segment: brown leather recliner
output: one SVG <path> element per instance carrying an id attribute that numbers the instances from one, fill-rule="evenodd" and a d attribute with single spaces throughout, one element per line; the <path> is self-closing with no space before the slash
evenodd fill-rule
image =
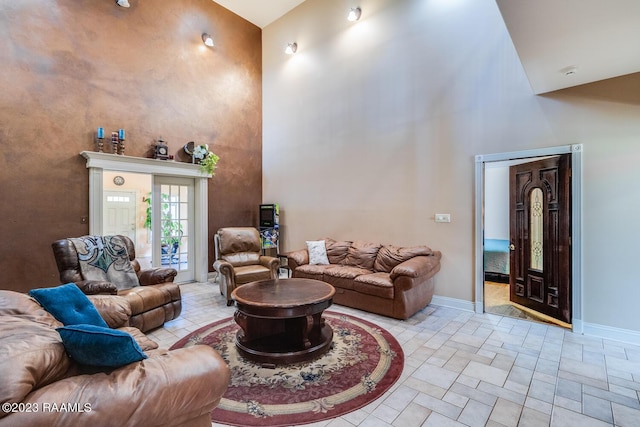
<path id="1" fill-rule="evenodd" d="M 106 281 L 86 280 L 82 273 L 77 250 L 71 240 L 67 239 L 58 240 L 52 244 L 54 254 L 62 283 L 75 283 L 86 295 L 103 294 L 120 295 L 126 298 L 131 306 L 132 314 L 129 324 L 145 332 L 160 327 L 167 321 L 173 320 L 179 316 L 182 308 L 181 295 L 179 285 L 172 283 L 178 271 L 172 268 L 156 268 L 141 270 L 140 264 L 135 258 L 135 248 L 132 240 L 126 236 L 119 236 L 125 244 L 130 262 L 138 278 L 140 286 L 119 290 L 116 284 Z"/>
<path id="2" fill-rule="evenodd" d="M 216 262 L 212 265 L 219 275 L 218 279 L 221 293 L 227 300 L 227 306 L 232 304 L 231 294 L 235 288 L 243 284 L 259 280 L 274 279 L 278 277 L 279 262 L 278 258 L 262 255 L 260 236 L 258 230 L 252 227 L 228 227 L 219 229 L 214 236 L 214 242 Z"/>

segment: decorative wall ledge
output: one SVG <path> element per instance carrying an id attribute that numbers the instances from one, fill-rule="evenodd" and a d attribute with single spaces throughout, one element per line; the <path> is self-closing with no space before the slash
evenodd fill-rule
<path id="1" fill-rule="evenodd" d="M 195 178 L 211 178 L 212 175 L 201 171 L 200 166 L 190 163 L 171 161 L 173 160 L 163 160 L 97 152 L 87 151 L 83 151 L 79 154 L 87 160 L 86 168 L 96 168 L 115 171 L 154 174 L 159 174 L 167 176 L 171 176 Z"/>

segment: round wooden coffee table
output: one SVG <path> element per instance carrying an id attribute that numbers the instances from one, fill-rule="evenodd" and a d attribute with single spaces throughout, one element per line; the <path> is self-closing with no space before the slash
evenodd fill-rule
<path id="1" fill-rule="evenodd" d="M 294 363 L 311 359 L 328 351 L 332 342 L 333 332 L 330 326 L 326 324 L 322 316 L 323 311 L 331 305 L 335 290 L 330 284 L 318 280 L 295 278 L 256 281 L 240 286 L 233 291 L 231 296 L 236 302 L 237 311 L 233 317 L 241 329 L 236 334 L 236 346 L 240 353 L 248 359 L 261 363 L 265 366 Z"/>

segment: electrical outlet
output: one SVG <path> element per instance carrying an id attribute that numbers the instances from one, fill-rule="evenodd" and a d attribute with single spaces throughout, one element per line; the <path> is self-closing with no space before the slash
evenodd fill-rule
<path id="1" fill-rule="evenodd" d="M 451 221 L 451 215 L 449 214 L 440 214 L 436 213 L 435 216 L 435 222 L 438 223 L 450 223 Z"/>

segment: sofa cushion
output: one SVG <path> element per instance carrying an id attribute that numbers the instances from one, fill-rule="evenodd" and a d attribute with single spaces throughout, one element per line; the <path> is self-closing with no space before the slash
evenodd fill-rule
<path id="1" fill-rule="evenodd" d="M 235 267 L 248 265 L 259 264 L 260 254 L 259 252 L 239 252 L 235 253 L 221 256 L 221 259 L 230 263 Z"/>
<path id="2" fill-rule="evenodd" d="M 324 270 L 323 280 L 326 282 L 331 284 L 336 287 L 346 289 L 353 289 L 353 279 L 361 275 L 370 274 L 370 270 L 352 266 L 331 265 Z"/>
<path id="3" fill-rule="evenodd" d="M 329 238 L 325 238 L 325 243 L 327 255 L 330 264 L 339 264 L 343 263 L 348 253 L 348 251 L 351 246 L 352 242 L 348 241 L 336 241 Z"/>
<path id="4" fill-rule="evenodd" d="M 381 272 L 357 276 L 354 280 L 353 289 L 358 292 L 379 297 L 390 299 L 394 299 L 394 287 L 388 273 Z"/>
<path id="5" fill-rule="evenodd" d="M 84 324 L 89 324 L 104 327 L 108 326 L 86 295 L 73 283 L 63 285 L 51 288 L 40 288 L 29 291 L 29 295 L 35 299 L 50 313 L 58 320 L 65 325 Z"/>
<path id="6" fill-rule="evenodd" d="M 355 241 L 350 246 L 346 257 L 344 261 L 345 265 L 353 266 L 373 271 L 373 268 L 377 254 L 381 246 L 380 244 L 359 241 Z"/>
<path id="7" fill-rule="evenodd" d="M 306 241 L 307 249 L 309 256 L 309 265 L 326 265 L 330 263 L 327 257 L 325 242 L 323 239 L 318 241 Z"/>
<path id="8" fill-rule="evenodd" d="M 294 273 L 294 277 L 299 278 L 305 278 L 319 280 L 324 281 L 324 273 L 326 269 L 332 267 L 330 264 L 326 265 L 316 265 L 304 264 L 297 267 Z"/>
<path id="9" fill-rule="evenodd" d="M 126 332 L 92 325 L 81 325 L 66 326 L 56 329 L 62 338 L 65 349 L 72 359 L 81 364 L 93 366 L 118 367 L 148 358 L 134 338 Z"/>
<path id="10" fill-rule="evenodd" d="M 379 250 L 376 257 L 374 265 L 374 270 L 378 272 L 389 272 L 397 265 L 407 260 L 416 256 L 430 256 L 433 252 L 429 247 L 425 246 L 404 247 L 400 247 L 392 245 L 384 245 Z"/>
<path id="11" fill-rule="evenodd" d="M 61 322 L 57 320 L 48 312 L 35 300 L 26 294 L 18 292 L 5 290 L 0 290 L 0 319 L 4 319 L 4 316 L 13 316 L 23 318 L 35 322 L 43 324 L 52 328 L 62 326 Z"/>
<path id="12" fill-rule="evenodd" d="M 259 263 L 259 258 L 261 254 L 261 244 L 260 235 L 257 229 L 250 227 L 228 227 L 219 229 L 217 232 L 219 239 L 219 249 L 220 259 L 228 262 L 235 266 L 240 266 Z"/>
<path id="13" fill-rule="evenodd" d="M 128 325 L 129 320 L 132 314 L 130 305 L 125 297 L 114 295 L 87 295 L 88 298 L 110 328 L 114 329 Z"/>
<path id="14" fill-rule="evenodd" d="M 0 320 L 0 374 L 0 403 L 8 402 L 13 403 L 22 402 L 31 391 L 39 388 L 63 378 L 70 367 L 70 360 L 66 354 L 59 335 L 52 327 L 44 323 L 39 323 L 26 316 L 1 315 Z M 7 414 L 0 410 L 0 419 Z M 51 321 L 60 324 L 51 317 Z M 24 298 L 29 299 L 25 294 Z"/>
<path id="15" fill-rule="evenodd" d="M 121 327 L 117 330 L 127 333 L 131 335 L 139 346 L 142 351 L 145 352 L 156 349 L 160 346 L 157 343 L 151 339 L 140 330 L 134 327 Z"/>
<path id="16" fill-rule="evenodd" d="M 270 270 L 262 265 L 258 264 L 253 265 L 249 265 L 237 267 L 234 268 L 235 278 L 236 284 L 244 284 L 255 281 L 262 280 L 271 279 L 271 274 Z"/>

